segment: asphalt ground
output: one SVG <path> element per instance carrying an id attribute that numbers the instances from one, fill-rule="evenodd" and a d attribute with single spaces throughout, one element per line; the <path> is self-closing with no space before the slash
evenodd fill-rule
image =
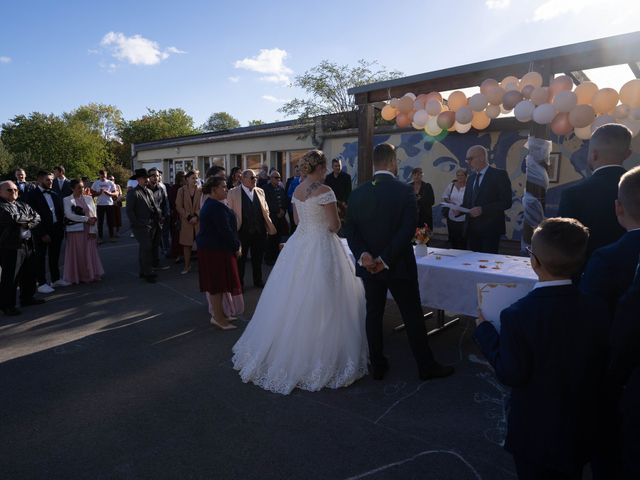
<path id="1" fill-rule="evenodd" d="M 500 386 L 472 340 L 473 320 L 468 318 L 430 339 L 435 355 L 443 363 L 455 365 L 457 373 L 445 379 L 420 382 L 404 332 L 392 331 L 401 320 L 393 301 L 387 306 L 385 347 L 391 367 L 383 382 L 366 377 L 347 388 L 312 393 L 297 390 L 285 397 L 242 382 L 230 363 L 231 349 L 250 319 L 261 291 L 250 287 L 245 293 L 246 311 L 236 331 L 218 331 L 209 324 L 205 300 L 199 291 L 196 271 L 180 276 L 181 265 L 171 265 L 171 270 L 160 272 L 158 284 L 144 283 L 137 275 L 137 245 L 125 231 L 117 243 L 102 244 L 99 251 L 107 273 L 101 283 L 63 288 L 48 296 L 46 305 L 26 307 L 20 317 L 0 316 L 0 479 L 86 479 L 351 479 L 515 479 L 513 460 L 501 447 L 506 425 L 503 405 L 507 390 Z"/>

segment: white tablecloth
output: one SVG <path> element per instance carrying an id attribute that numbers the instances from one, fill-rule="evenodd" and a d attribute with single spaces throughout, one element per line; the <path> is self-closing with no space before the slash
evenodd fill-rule
<path id="1" fill-rule="evenodd" d="M 422 304 L 429 307 L 472 316 L 477 316 L 477 302 L 476 283 L 522 283 L 532 289 L 538 278 L 531 268 L 529 258 L 525 257 L 479 253 L 463 250 L 442 249 L 429 247 L 429 252 L 427 256 L 417 257 L 419 287 Z M 343 238 L 343 245 L 352 259 L 353 257 L 346 242 Z"/>

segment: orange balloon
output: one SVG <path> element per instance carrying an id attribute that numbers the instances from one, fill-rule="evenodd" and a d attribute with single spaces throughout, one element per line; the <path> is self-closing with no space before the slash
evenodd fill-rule
<path id="1" fill-rule="evenodd" d="M 404 96 L 399 100 L 397 108 L 401 113 L 407 113 L 413 110 L 414 106 L 414 99 L 408 96 Z"/>
<path id="2" fill-rule="evenodd" d="M 551 129 L 553 133 L 559 136 L 567 135 L 573 130 L 573 126 L 569 120 L 569 112 L 564 112 L 556 115 L 551 124 Z"/>
<path id="3" fill-rule="evenodd" d="M 467 100 L 466 96 L 463 92 L 459 91 L 455 91 L 450 94 L 448 100 L 448 104 L 449 110 L 456 112 L 459 108 L 467 105 Z"/>
<path id="4" fill-rule="evenodd" d="M 528 85 L 532 85 L 534 87 L 542 87 L 543 80 L 541 74 L 537 72 L 533 71 L 524 75 L 521 80 L 520 83 L 523 88 Z"/>
<path id="5" fill-rule="evenodd" d="M 381 115 L 383 119 L 388 121 L 393 120 L 396 116 L 398 112 L 395 108 L 390 105 L 385 105 L 381 111 Z"/>
<path id="6" fill-rule="evenodd" d="M 630 107 L 640 107 L 640 79 L 633 79 L 623 85 L 620 91 L 620 99 L 621 103 L 628 105 Z"/>
<path id="7" fill-rule="evenodd" d="M 399 113 L 396 117 L 396 125 L 400 128 L 405 128 L 411 125 L 412 121 L 408 114 L 404 113 Z"/>
<path id="8" fill-rule="evenodd" d="M 560 75 L 552 80 L 550 84 L 550 89 L 553 95 L 557 94 L 561 91 L 571 91 L 573 88 L 573 81 L 569 76 L 565 75 Z"/>
<path id="9" fill-rule="evenodd" d="M 592 82 L 586 81 L 577 86 L 574 92 L 577 97 L 577 105 L 590 105 L 593 97 L 597 93 L 598 89 L 596 84 Z"/>
<path id="10" fill-rule="evenodd" d="M 602 88 L 593 96 L 592 101 L 592 105 L 597 114 L 602 114 L 612 112 L 615 108 L 618 102 L 619 97 L 618 93 L 615 89 L 611 88 Z"/>
<path id="11" fill-rule="evenodd" d="M 483 130 L 489 126 L 491 120 L 484 111 L 479 112 L 473 112 L 473 117 L 471 123 L 472 127 L 478 130 Z"/>
<path id="12" fill-rule="evenodd" d="M 439 92 L 433 91 L 426 94 L 425 102 L 425 106 L 428 101 L 433 99 L 438 101 L 438 102 L 442 103 L 443 99 L 442 96 Z"/>

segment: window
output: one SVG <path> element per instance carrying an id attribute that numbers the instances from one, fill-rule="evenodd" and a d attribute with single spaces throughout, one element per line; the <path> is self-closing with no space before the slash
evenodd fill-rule
<path id="1" fill-rule="evenodd" d="M 244 157 L 244 168 L 247 169 L 259 170 L 263 162 L 263 153 L 256 153 L 254 154 L 246 154 L 242 157 Z"/>

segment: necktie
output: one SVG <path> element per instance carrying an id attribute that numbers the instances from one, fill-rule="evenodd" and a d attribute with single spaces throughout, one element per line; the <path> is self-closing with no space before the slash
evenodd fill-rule
<path id="1" fill-rule="evenodd" d="M 46 194 L 51 195 L 51 190 L 43 190 L 43 194 Z"/>
<path id="2" fill-rule="evenodd" d="M 481 176 L 483 174 L 479 173 L 476 176 L 473 186 L 472 194 L 474 203 L 475 206 L 475 201 L 477 197 L 479 189 Z"/>

